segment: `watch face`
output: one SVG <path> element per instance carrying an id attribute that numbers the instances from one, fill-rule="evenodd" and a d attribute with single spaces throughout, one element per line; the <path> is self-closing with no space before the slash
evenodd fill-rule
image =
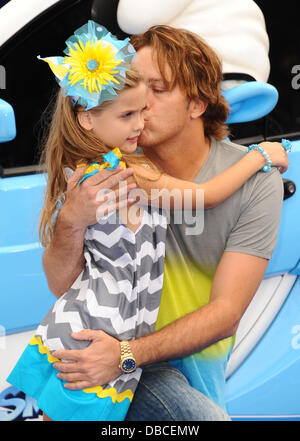
<path id="1" fill-rule="evenodd" d="M 126 358 L 122 363 L 121 367 L 124 372 L 130 372 L 134 370 L 135 370 L 136 364 L 135 360 L 131 358 Z"/>

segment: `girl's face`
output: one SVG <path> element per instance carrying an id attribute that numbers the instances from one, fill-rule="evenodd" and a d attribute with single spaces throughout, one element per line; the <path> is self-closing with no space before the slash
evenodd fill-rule
<path id="1" fill-rule="evenodd" d="M 138 86 L 122 91 L 116 99 L 111 101 L 109 105 L 98 112 L 83 112 L 79 113 L 80 122 L 83 127 L 88 130 L 92 130 L 94 134 L 98 137 L 109 147 L 113 148 L 118 147 L 122 153 L 129 154 L 135 152 L 138 138 L 142 131 L 144 126 L 144 119 L 143 114 L 146 107 L 146 95 L 147 87 L 142 81 Z"/>

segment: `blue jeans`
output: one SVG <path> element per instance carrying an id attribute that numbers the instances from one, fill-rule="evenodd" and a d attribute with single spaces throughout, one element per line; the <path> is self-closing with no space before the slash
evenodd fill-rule
<path id="1" fill-rule="evenodd" d="M 143 367 L 143 372 L 133 400 L 126 417 L 126 421 L 230 421 L 229 417 L 222 408 L 200 392 L 190 386 L 185 376 L 170 364 L 166 362 L 162 362 Z"/>

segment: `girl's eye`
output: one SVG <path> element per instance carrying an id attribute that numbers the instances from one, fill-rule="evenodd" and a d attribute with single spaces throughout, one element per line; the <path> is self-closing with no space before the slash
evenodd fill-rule
<path id="1" fill-rule="evenodd" d="M 132 112 L 129 112 L 123 115 L 122 114 L 122 118 L 126 118 L 132 115 Z"/>

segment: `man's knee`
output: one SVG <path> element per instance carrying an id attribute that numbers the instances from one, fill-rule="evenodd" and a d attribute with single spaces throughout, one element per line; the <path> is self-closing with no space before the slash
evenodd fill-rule
<path id="1" fill-rule="evenodd" d="M 168 363 L 158 363 L 145 367 L 131 406 L 127 416 L 127 420 L 136 421 L 209 421 L 229 420 L 228 415 L 216 404 L 202 393 L 191 387 L 183 374 Z"/>

